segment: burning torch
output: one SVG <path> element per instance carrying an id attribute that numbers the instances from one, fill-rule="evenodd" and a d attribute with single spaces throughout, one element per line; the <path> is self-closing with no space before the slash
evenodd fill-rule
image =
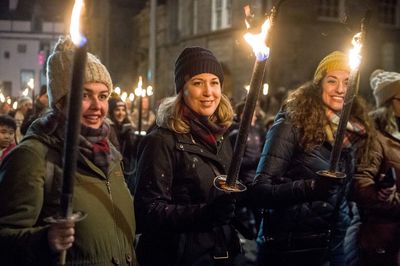
<path id="1" fill-rule="evenodd" d="M 340 118 L 330 158 L 329 170 L 318 171 L 318 174 L 324 177 L 344 179 L 347 176 L 343 173 L 337 171 L 338 162 L 341 154 L 342 146 L 347 124 L 349 120 L 352 106 L 354 100 L 357 95 L 359 88 L 359 70 L 361 62 L 362 57 L 361 52 L 366 36 L 366 25 L 368 21 L 370 15 L 369 11 L 368 11 L 362 21 L 361 26 L 361 31 L 353 36 L 352 42 L 353 48 L 349 52 L 349 65 L 351 70 L 350 72 L 348 86 L 344 99 L 343 107 L 340 114 Z"/>
<path id="2" fill-rule="evenodd" d="M 270 45 L 270 38 L 269 34 L 275 21 L 280 5 L 285 0 L 281 0 L 272 8 L 270 16 L 266 20 L 261 27 L 261 33 L 255 34 L 248 32 L 244 35 L 245 40 L 251 45 L 256 58 L 255 64 L 253 69 L 250 86 L 245 105 L 242 118 L 240 123 L 238 135 L 235 144 L 231 163 L 228 171 L 228 175 L 221 175 L 216 177 L 213 184 L 219 189 L 228 192 L 241 192 L 246 190 L 246 188 L 238 179 L 238 177 L 245 150 L 247 139 L 259 92 L 263 85 L 263 80 L 270 49 L 267 45 Z M 253 16 L 248 5 L 243 9 L 245 9 L 246 20 L 245 20 L 248 30 L 251 29 L 251 20 Z"/>
<path id="3" fill-rule="evenodd" d="M 46 221 L 52 223 L 62 223 L 68 221 L 76 222 L 85 218 L 87 214 L 79 211 L 73 213 L 73 206 L 72 202 L 74 189 L 74 182 L 76 170 L 76 164 L 78 152 L 77 147 L 79 143 L 82 98 L 83 94 L 83 87 L 86 63 L 87 55 L 87 40 L 79 31 L 79 23 L 81 11 L 84 4 L 82 0 L 75 0 L 75 2 L 72 13 L 70 29 L 71 39 L 75 46 L 75 50 L 74 54 L 71 84 L 71 89 L 69 94 L 67 124 L 65 134 L 65 140 L 63 154 L 63 181 L 62 190 L 60 198 L 60 212 L 57 216 L 46 218 Z M 66 259 L 66 249 L 60 253 L 59 265 L 65 265 Z"/>

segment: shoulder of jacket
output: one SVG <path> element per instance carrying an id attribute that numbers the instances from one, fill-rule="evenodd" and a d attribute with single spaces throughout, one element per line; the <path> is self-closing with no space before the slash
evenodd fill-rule
<path id="1" fill-rule="evenodd" d="M 39 155 L 41 155 L 46 154 L 49 148 L 46 144 L 42 142 L 38 139 L 34 138 L 27 138 L 29 139 L 25 139 L 16 146 L 16 149 L 26 151 L 30 151 Z"/>

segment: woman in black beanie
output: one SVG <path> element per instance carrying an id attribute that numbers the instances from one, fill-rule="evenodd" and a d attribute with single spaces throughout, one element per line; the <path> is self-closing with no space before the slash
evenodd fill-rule
<path id="1" fill-rule="evenodd" d="M 135 205 L 139 232 L 142 233 L 136 249 L 141 266 L 158 265 L 234 265 L 240 251 L 239 239 L 231 223 L 234 214 L 235 202 L 232 196 L 216 189 L 212 184 L 216 175 L 227 173 L 232 154 L 232 150 L 227 131 L 232 122 L 233 112 L 229 99 L 222 93 L 223 71 L 221 66 L 210 50 L 199 47 L 191 47 L 183 50 L 175 62 L 175 81 L 177 96 L 165 99 L 158 109 L 157 120 L 157 127 L 143 139 L 139 146 L 138 155 L 138 181 Z"/>
<path id="2" fill-rule="evenodd" d="M 111 97 L 109 100 L 109 114 L 108 112 L 110 128 L 109 138 L 111 142 L 118 150 L 122 154 L 123 158 L 123 169 L 125 180 L 132 194 L 134 190 L 134 171 L 136 163 L 136 149 L 138 138 L 135 134 L 133 127 L 128 115 L 126 103 L 122 99 L 118 97 Z"/>

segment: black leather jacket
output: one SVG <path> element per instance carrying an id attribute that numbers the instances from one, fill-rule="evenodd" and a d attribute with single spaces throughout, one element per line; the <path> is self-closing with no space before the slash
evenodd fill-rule
<path id="1" fill-rule="evenodd" d="M 216 155 L 198 142 L 189 134 L 178 134 L 164 128 L 157 127 L 149 134 L 145 136 L 139 147 L 138 158 L 138 181 L 135 199 L 136 216 L 139 233 L 142 233 L 137 248 L 138 260 L 141 265 L 193 265 L 197 263 L 207 263 L 202 265 L 214 265 L 212 254 L 215 248 L 221 248 L 220 235 L 224 238 L 222 245 L 229 252 L 229 256 L 234 257 L 238 252 L 238 236 L 231 225 L 217 226 L 212 224 L 212 217 L 205 217 L 202 211 L 206 205 L 222 192 L 214 188 L 213 183 L 216 172 L 226 174 L 231 160 L 232 150 L 229 140 L 225 137 L 218 146 L 218 151 Z"/>

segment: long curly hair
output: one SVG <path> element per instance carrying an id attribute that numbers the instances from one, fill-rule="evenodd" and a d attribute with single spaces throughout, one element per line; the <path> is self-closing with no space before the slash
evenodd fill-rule
<path id="1" fill-rule="evenodd" d="M 295 127 L 299 129 L 301 135 L 300 144 L 306 151 L 309 151 L 316 147 L 321 145 L 327 138 L 324 128 L 329 122 L 324 109 L 324 104 L 321 97 L 322 91 L 321 86 L 312 82 L 306 82 L 298 88 L 290 93 L 284 103 L 284 108 L 288 117 Z M 361 160 L 361 161 L 368 160 L 370 146 L 373 138 L 376 134 L 372 120 L 369 118 L 367 104 L 361 97 L 356 96 L 352 105 L 351 118 L 355 119 L 363 124 L 367 132 L 367 136 L 361 146 L 357 150 L 357 158 Z"/>
<path id="2" fill-rule="evenodd" d="M 387 101 L 383 106 L 375 110 L 370 112 L 370 115 L 374 121 L 376 126 L 380 131 L 389 133 L 390 134 L 395 133 L 393 132 L 399 131 L 399 129 L 397 125 L 394 111 L 390 101 Z"/>
<path id="3" fill-rule="evenodd" d="M 160 105 L 157 113 L 156 124 L 161 127 L 165 127 L 177 133 L 188 133 L 190 130 L 190 126 L 182 119 L 183 105 L 184 105 L 183 92 L 185 90 L 181 90 L 177 95 L 164 99 Z M 229 128 L 232 123 L 233 119 L 234 113 L 232 106 L 229 99 L 226 95 L 222 94 L 220 102 L 214 114 L 210 118 L 210 120 L 220 126 L 222 126 L 225 128 Z"/>

